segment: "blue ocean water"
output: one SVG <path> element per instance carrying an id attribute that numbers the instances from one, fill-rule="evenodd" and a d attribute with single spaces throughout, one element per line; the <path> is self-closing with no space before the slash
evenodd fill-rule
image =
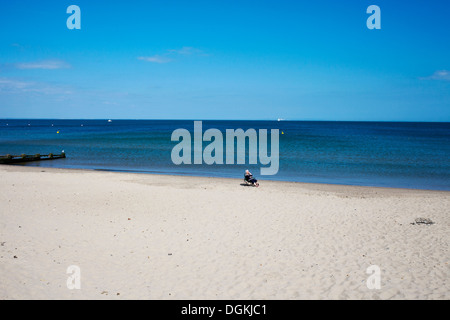
<path id="1" fill-rule="evenodd" d="M 203 121 L 203 130 L 214 128 L 221 130 L 225 136 L 225 129 L 280 129 L 280 161 L 279 172 L 273 176 L 259 176 L 260 165 L 173 165 L 170 152 L 177 143 L 171 141 L 172 132 L 179 128 L 185 128 L 193 134 L 194 122 L 190 120 L 115 120 L 111 122 L 104 120 L 2 120 L 0 122 L 0 155 L 13 154 L 59 153 L 64 149 L 67 159 L 29 163 L 25 165 L 46 167 L 73 168 L 201 176 L 242 178 L 245 169 L 249 169 L 259 180 L 274 180 L 389 187 L 443 190 L 450 190 L 450 123 L 337 122 L 293 121 Z"/>

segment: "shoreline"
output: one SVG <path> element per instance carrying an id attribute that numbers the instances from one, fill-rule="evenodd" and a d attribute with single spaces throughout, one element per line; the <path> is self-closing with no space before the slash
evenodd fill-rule
<path id="1" fill-rule="evenodd" d="M 216 176 L 218 177 L 203 175 L 178 174 L 170 173 L 159 173 L 142 171 L 142 172 L 130 170 L 99 169 L 79 168 L 68 168 L 48 167 L 44 167 L 29 165 L 13 165 L 6 164 L 0 165 L 0 169 L 3 168 L 9 169 L 18 168 L 24 168 L 24 170 L 46 171 L 51 172 L 51 171 L 72 172 L 99 172 L 125 174 L 149 175 L 175 177 L 198 178 L 222 180 L 228 181 L 229 180 L 242 181 L 243 179 L 228 177 Z M 363 188 L 385 189 L 392 190 L 417 191 L 450 193 L 450 190 L 411 188 L 380 186 L 373 186 L 361 185 L 330 183 L 306 182 L 283 180 L 264 180 L 263 175 L 257 180 L 266 183 L 296 184 L 303 186 L 328 186 L 331 188 L 337 187 L 346 188 L 350 187 Z"/>
<path id="2" fill-rule="evenodd" d="M 0 195 L 0 299 L 141 299 L 234 300 L 365 299 L 431 299 L 446 300 L 450 298 L 450 281 L 449 218 L 450 192 L 439 191 L 264 181 L 259 188 L 241 186 L 241 179 L 108 172 L 79 169 L 65 169 L 19 166 L 0 166 L 3 189 Z M 381 289 L 369 289 L 367 268 L 376 265 L 381 269 Z M 67 287 L 69 266 L 78 266 L 81 271 L 81 288 L 72 290 Z M 413 224 L 417 218 L 427 218 L 433 221 L 432 225 Z"/>

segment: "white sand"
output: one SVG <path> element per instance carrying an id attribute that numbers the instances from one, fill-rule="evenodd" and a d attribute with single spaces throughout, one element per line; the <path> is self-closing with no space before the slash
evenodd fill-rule
<path id="1" fill-rule="evenodd" d="M 166 176 L 23 167 L 1 166 L 0 225 L 0 299 L 450 299 L 449 213 L 450 193 L 445 192 L 273 182 L 261 182 L 261 188 L 240 186 L 242 180 Z M 66 270 L 72 264 L 81 268 L 81 290 L 68 290 Z M 368 276 L 366 268 L 377 264 L 381 270 L 381 289 L 369 289 L 366 284 Z M 435 225 L 410 225 L 418 217 L 431 218 Z"/>

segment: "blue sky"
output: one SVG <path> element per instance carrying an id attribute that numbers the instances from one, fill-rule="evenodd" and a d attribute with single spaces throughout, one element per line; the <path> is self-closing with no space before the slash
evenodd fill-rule
<path id="1" fill-rule="evenodd" d="M 112 1 L 57 0 L 51 1 L 1 1 L 0 10 L 0 118 L 167 119 L 259 119 L 401 121 L 450 121 L 450 1 L 369 1 L 361 0 L 331 1 L 248 1 Z M 81 7 L 81 30 L 70 30 L 66 27 L 67 7 L 73 4 Z M 366 26 L 368 5 L 378 5 L 381 9 L 381 30 L 369 30 Z"/>

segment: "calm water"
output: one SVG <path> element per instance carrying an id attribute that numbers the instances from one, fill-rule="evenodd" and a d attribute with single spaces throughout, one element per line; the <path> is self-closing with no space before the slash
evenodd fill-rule
<path id="1" fill-rule="evenodd" d="M 450 190 L 450 123 L 402 123 L 368 122 L 222 121 L 203 121 L 203 130 L 216 127 L 225 134 L 225 129 L 279 129 L 285 133 L 280 136 L 280 168 L 277 175 L 260 177 L 259 171 L 260 165 L 174 165 L 171 160 L 171 150 L 177 143 L 171 141 L 171 133 L 178 128 L 186 128 L 193 134 L 193 121 L 145 120 L 115 120 L 110 123 L 105 120 L 0 120 L 0 154 L 41 154 L 66 152 L 68 159 L 30 163 L 26 165 L 46 167 L 77 168 L 204 176 L 241 178 L 245 169 L 249 168 L 253 174 L 262 180 L 279 180 L 307 182 L 445 190 Z"/>

